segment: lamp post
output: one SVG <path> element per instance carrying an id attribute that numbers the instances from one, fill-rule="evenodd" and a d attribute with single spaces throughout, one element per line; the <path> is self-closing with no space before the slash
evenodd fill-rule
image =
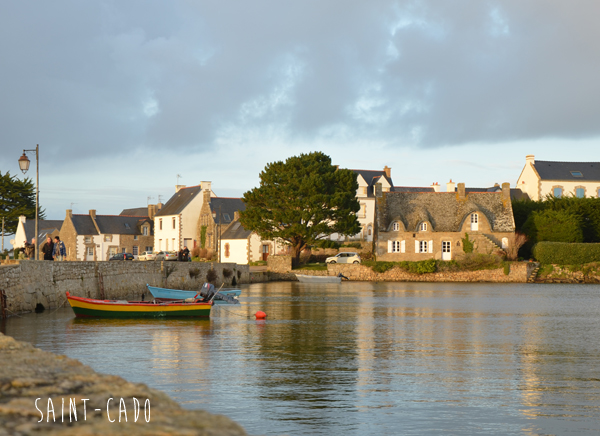
<path id="1" fill-rule="evenodd" d="M 39 260 L 39 240 L 38 229 L 39 207 L 39 144 L 36 144 L 36 148 L 28 150 L 23 149 L 23 155 L 18 159 L 19 166 L 21 170 L 24 174 L 29 170 L 30 161 L 25 153 L 29 152 L 35 152 L 36 156 L 36 204 L 35 227 L 35 260 Z"/>

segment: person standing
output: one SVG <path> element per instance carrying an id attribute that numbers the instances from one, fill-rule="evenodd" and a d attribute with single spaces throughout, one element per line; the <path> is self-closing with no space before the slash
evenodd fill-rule
<path id="1" fill-rule="evenodd" d="M 46 241 L 42 247 L 42 251 L 44 255 L 44 260 L 50 260 L 50 261 L 54 260 L 53 257 L 54 249 L 54 245 L 50 236 L 48 236 L 46 240 Z"/>
<path id="2" fill-rule="evenodd" d="M 183 250 L 182 251 L 182 260 L 187 262 L 189 257 L 189 253 L 190 253 L 188 248 L 186 247 L 188 246 L 184 246 Z"/>
<path id="3" fill-rule="evenodd" d="M 57 261 L 62 261 L 66 259 L 66 249 L 64 244 L 57 235 L 54 239 L 54 260 Z"/>
<path id="4" fill-rule="evenodd" d="M 31 255 L 30 260 L 36 260 L 36 238 L 32 238 L 30 246 L 31 250 Z"/>

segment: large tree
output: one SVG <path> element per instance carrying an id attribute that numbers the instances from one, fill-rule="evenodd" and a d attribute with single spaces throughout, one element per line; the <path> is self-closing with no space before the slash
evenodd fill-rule
<path id="1" fill-rule="evenodd" d="M 21 180 L 15 176 L 11 176 L 8 171 L 5 175 L 0 172 L 0 227 L 3 216 L 5 221 L 5 234 L 14 234 L 17 228 L 19 216 L 24 215 L 28 219 L 35 219 L 35 187 L 31 179 L 27 178 Z M 39 218 L 42 219 L 45 214 L 40 210 Z"/>
<path id="2" fill-rule="evenodd" d="M 360 231 L 360 225 L 355 214 L 360 210 L 360 205 L 356 197 L 358 186 L 355 173 L 350 170 L 339 169 L 331 163 L 331 158 L 319 151 L 288 158 L 285 162 L 279 161 L 268 164 L 260 174 L 260 186 L 245 193 L 243 199 L 246 205 L 246 210 L 240 213 L 240 221 L 244 228 L 254 231 L 263 239 L 279 239 L 290 245 L 294 256 L 294 264 L 298 263 L 300 254 L 303 249 L 332 234 L 353 235 Z"/>

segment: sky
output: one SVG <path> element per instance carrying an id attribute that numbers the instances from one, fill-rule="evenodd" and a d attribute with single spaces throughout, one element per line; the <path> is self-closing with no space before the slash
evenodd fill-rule
<path id="1" fill-rule="evenodd" d="M 155 0 L 56 0 L 50 1 L 0 0 L 0 171 L 35 180 L 35 154 L 29 154 L 33 165 L 25 177 L 19 170 L 17 162 L 24 149 L 40 148 L 40 201 L 48 219 L 63 219 L 67 208 L 76 213 L 120 214 L 121 210 L 169 200 L 178 184 L 191 186 L 210 180 L 217 196 L 238 197 L 259 184 L 259 173 L 268 163 L 311 151 L 323 151 L 341 168 L 379 170 L 389 166 L 396 186 L 426 186 L 451 180 L 478 188 L 509 181 L 513 187 L 530 153 L 540 160 L 599 161 L 600 65 L 599 25 L 600 2 L 593 0 L 443 0 L 420 1 L 354 0 L 251 1 Z"/>

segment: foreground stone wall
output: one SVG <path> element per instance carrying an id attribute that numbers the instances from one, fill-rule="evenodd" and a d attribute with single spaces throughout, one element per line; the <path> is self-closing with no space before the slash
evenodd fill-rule
<path id="1" fill-rule="evenodd" d="M 420 281 L 425 282 L 504 282 L 523 283 L 527 282 L 528 274 L 528 263 L 524 262 L 519 262 L 510 264 L 510 273 L 506 275 L 503 268 L 489 270 L 469 271 L 447 272 L 441 272 L 422 274 L 411 274 L 399 268 L 394 268 L 383 273 L 376 273 L 369 267 L 362 265 L 354 265 L 332 264 L 328 264 L 328 275 L 336 275 L 340 273 L 351 280 L 360 281 L 397 281 L 416 282 Z M 307 271 L 302 274 L 312 274 L 312 271 Z M 322 273 L 320 270 L 313 273 Z"/>
<path id="2" fill-rule="evenodd" d="M 166 395 L 143 384 L 131 383 L 117 376 L 99 374 L 78 361 L 34 348 L 31 344 L 17 341 L 0 333 L 0 435 L 28 435 L 32 434 L 65 435 L 173 435 L 242 436 L 247 434 L 240 426 L 224 416 L 214 415 L 204 411 L 189 411 L 183 409 Z M 139 414 L 136 422 L 133 397 L 140 403 Z M 72 401 L 75 406 L 77 419 L 69 407 Z M 63 416 L 62 402 L 64 398 L 65 404 Z"/>
<path id="3" fill-rule="evenodd" d="M 188 290 L 198 289 L 202 283 L 209 281 L 217 286 L 233 286 L 250 281 L 248 266 L 228 263 L 176 262 L 74 262 L 22 261 L 17 265 L 0 266 L 0 293 L 4 294 L 5 316 L 35 310 L 39 304 L 45 309 L 60 307 L 66 303 L 66 291 L 73 295 L 91 298 L 122 299 L 140 299 L 143 293 L 148 294 L 146 285 Z"/>
<path id="4" fill-rule="evenodd" d="M 585 265 L 574 265 L 570 266 L 558 265 L 544 265 L 540 270 L 534 282 L 541 283 L 600 283 L 600 263 L 592 263 Z"/>

